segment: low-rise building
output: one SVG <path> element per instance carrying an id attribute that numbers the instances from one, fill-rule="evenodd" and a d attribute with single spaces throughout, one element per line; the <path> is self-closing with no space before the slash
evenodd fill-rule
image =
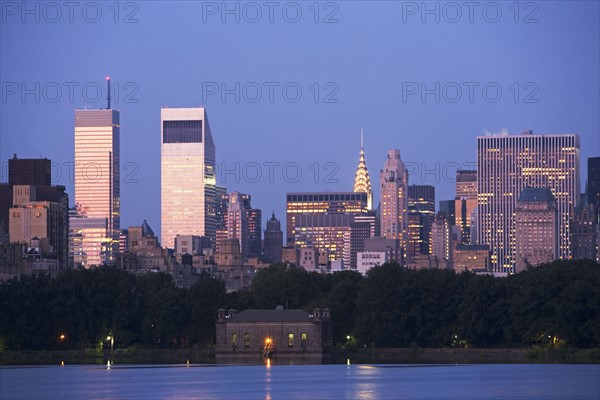
<path id="1" fill-rule="evenodd" d="M 456 273 L 467 271 L 486 271 L 490 269 L 490 253 L 489 246 L 485 245 L 478 245 L 456 244 L 454 251 L 453 267 Z"/>
<path id="2" fill-rule="evenodd" d="M 278 306 L 275 310 L 253 309 L 243 311 L 238 313 L 234 310 L 227 311 L 223 309 L 218 310 L 218 319 L 216 323 L 216 358 L 218 363 L 256 364 L 271 360 L 276 364 L 318 363 L 331 353 L 333 346 L 330 309 L 315 308 L 312 314 L 301 309 L 284 310 L 283 306 Z"/>
<path id="3" fill-rule="evenodd" d="M 357 252 L 357 271 L 364 275 L 368 272 L 367 271 L 376 266 L 385 264 L 385 263 L 389 262 L 389 256 L 387 252 L 381 251 L 380 252 L 374 251 L 367 251 L 363 252 Z"/>

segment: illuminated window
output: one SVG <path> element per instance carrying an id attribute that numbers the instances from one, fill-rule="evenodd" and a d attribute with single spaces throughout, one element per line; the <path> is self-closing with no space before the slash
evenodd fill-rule
<path id="1" fill-rule="evenodd" d="M 249 333 L 245 333 L 244 338 L 244 348 L 249 348 L 250 346 L 250 335 Z"/>
<path id="2" fill-rule="evenodd" d="M 307 334 L 306 333 L 302 333 L 301 336 L 301 343 L 302 347 L 306 347 L 307 338 Z"/>
<path id="3" fill-rule="evenodd" d="M 236 333 L 232 333 L 231 338 L 232 346 L 233 348 L 237 347 L 237 335 Z"/>
<path id="4" fill-rule="evenodd" d="M 293 333 L 289 333 L 288 336 L 288 347 L 294 347 L 294 337 Z"/>

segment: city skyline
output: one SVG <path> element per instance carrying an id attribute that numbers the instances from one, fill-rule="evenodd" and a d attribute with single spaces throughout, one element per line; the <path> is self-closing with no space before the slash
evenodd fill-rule
<path id="1" fill-rule="evenodd" d="M 94 89 L 104 90 L 104 77 L 108 72 L 113 78 L 112 107 L 121 111 L 121 227 L 137 225 L 145 219 L 160 233 L 160 107 L 205 107 L 210 111 L 218 154 L 216 179 L 231 192 L 251 193 L 255 207 L 265 211 L 263 226 L 272 209 L 285 226 L 285 193 L 308 191 L 351 191 L 361 128 L 365 130 L 366 162 L 374 179 L 389 148 L 399 148 L 410 171 L 409 184 L 433 184 L 438 200 L 454 199 L 454 171 L 476 165 L 476 137 L 489 131 L 578 133 L 581 137 L 581 160 L 600 154 L 598 110 L 600 103 L 598 92 L 598 3 L 541 3 L 534 23 L 524 23 L 524 9 L 517 20 L 506 5 L 500 21 L 492 23 L 479 17 L 472 23 L 464 19 L 455 24 L 433 16 L 403 15 L 402 4 L 339 3 L 334 23 L 324 23 L 325 10 L 321 10 L 318 23 L 313 22 L 313 11 L 304 7 L 302 21 L 294 25 L 284 20 L 251 22 L 203 14 L 202 3 L 177 2 L 167 9 L 154 3 L 140 3 L 135 23 L 124 23 L 129 14 L 123 9 L 116 23 L 113 13 L 105 7 L 102 20 L 92 24 L 78 16 L 72 25 L 66 12 L 57 23 L 8 15 L 0 28 L 2 92 L 0 115 L 0 159 L 3 165 L 15 153 L 22 158 L 46 157 L 52 160 L 54 184 L 65 185 L 72 201 L 75 197 L 72 175 L 72 109 L 104 107 L 106 92 L 96 95 Z M 182 56 L 186 63 L 171 63 L 155 55 L 158 47 Z M 303 96 L 296 104 L 283 97 L 281 89 L 290 82 L 290 97 L 298 84 Z M 490 92 L 499 85 L 503 97 L 496 103 L 482 96 L 482 88 L 489 83 Z M 188 52 L 196 37 L 220 37 L 218 41 L 204 39 L 202 52 Z M 276 82 L 273 102 L 269 102 L 267 82 Z M 255 84 L 263 90 L 260 101 L 252 103 Z M 477 83 L 473 102 L 468 97 L 469 81 Z M 49 54 L 43 69 L 39 67 L 36 54 Z M 296 182 L 292 163 L 299 164 L 303 176 Z M 452 103 L 457 84 L 462 90 L 461 100 Z M 379 185 L 372 181 L 374 199 L 379 199 Z M 158 21 L 175 29 L 156 31 Z M 587 166 L 581 162 L 582 190 Z M 290 162 L 287 181 L 281 169 Z M 80 54 L 98 55 L 94 63 Z M 240 58 L 247 60 L 243 71 L 238 68 Z M 254 179 L 257 164 L 260 168 L 260 179 Z M 566 74 L 577 64 L 577 74 Z M 275 172 L 273 181 L 269 180 L 270 167 Z M 60 96 L 52 91 L 61 87 Z"/>

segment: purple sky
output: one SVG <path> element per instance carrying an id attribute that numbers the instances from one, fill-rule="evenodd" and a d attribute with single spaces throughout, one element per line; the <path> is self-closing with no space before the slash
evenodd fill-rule
<path id="1" fill-rule="evenodd" d="M 271 8 L 263 2 L 247 3 L 228 2 L 229 14 L 220 2 L 121 2 L 76 2 L 71 10 L 62 2 L 19 2 L 2 2 L 0 33 L 0 71 L 2 86 L 0 109 L 0 158 L 5 182 L 7 160 L 15 152 L 20 157 L 48 157 L 54 162 L 54 183 L 66 185 L 73 203 L 73 184 L 68 167 L 73 161 L 73 109 L 86 106 L 105 107 L 104 76 L 110 74 L 120 96 L 113 99 L 113 107 L 121 111 L 121 226 L 139 225 L 146 218 L 156 233 L 160 231 L 160 106 L 189 107 L 206 105 L 217 150 L 218 175 L 228 189 L 252 194 L 254 206 L 283 219 L 286 191 L 351 190 L 358 158 L 360 129 L 364 127 L 367 164 L 378 202 L 379 173 L 389 148 L 398 148 L 412 172 L 408 183 L 436 185 L 436 200 L 454 198 L 453 176 L 457 166 L 471 167 L 475 161 L 476 136 L 491 132 L 578 133 L 581 137 L 582 189 L 585 182 L 587 157 L 600 155 L 599 3 L 595 1 L 521 2 L 516 9 L 513 2 L 475 2 L 471 9 L 462 2 L 427 2 L 428 14 L 420 2 L 273 2 Z M 232 91 L 223 99 L 222 84 Z M 235 171 L 238 162 L 239 170 L 223 176 L 223 168 Z M 295 178 L 298 167 L 303 176 Z M 287 164 L 287 176 L 281 174 Z"/>

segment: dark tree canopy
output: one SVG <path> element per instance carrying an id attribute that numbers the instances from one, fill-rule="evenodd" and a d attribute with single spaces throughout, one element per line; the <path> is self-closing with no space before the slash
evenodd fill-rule
<path id="1" fill-rule="evenodd" d="M 468 273 L 457 274 L 448 270 L 408 270 L 395 264 L 387 264 L 371 269 L 365 277 L 351 271 L 321 274 L 279 264 L 258 272 L 249 290 L 226 294 L 224 283 L 207 274 L 201 275 L 193 288 L 176 288 L 170 275 L 158 273 L 138 276 L 107 266 L 87 270 L 65 271 L 54 279 L 45 275 L 27 276 L 0 284 L 0 349 L 20 350 L 85 348 L 102 346 L 110 334 L 116 347 L 138 346 L 157 347 L 211 346 L 214 342 L 216 313 L 219 308 L 274 308 L 278 305 L 310 311 L 316 307 L 330 307 L 332 316 L 334 340 L 337 344 L 348 344 L 348 334 L 353 344 L 383 347 L 435 347 L 452 346 L 503 347 L 541 345 L 564 345 L 581 348 L 598 347 L 600 340 L 600 265 L 590 261 L 559 261 L 532 268 L 507 278 L 496 278 Z"/>

